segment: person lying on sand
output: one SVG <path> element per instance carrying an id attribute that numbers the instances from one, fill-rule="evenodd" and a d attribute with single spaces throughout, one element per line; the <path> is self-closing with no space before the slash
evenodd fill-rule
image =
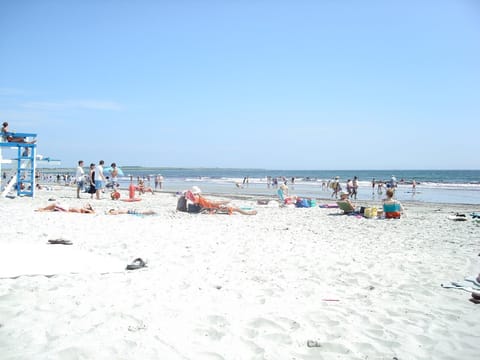
<path id="1" fill-rule="evenodd" d="M 82 213 L 91 214 L 95 213 L 94 209 L 93 208 L 90 204 L 87 204 L 81 208 L 65 208 L 60 205 L 56 203 L 47 206 L 43 208 L 36 209 L 35 211 L 42 212 L 54 212 L 56 211 L 61 212 L 65 212 Z"/>
<path id="2" fill-rule="evenodd" d="M 227 200 L 217 201 L 209 200 L 204 197 L 200 195 L 201 191 L 197 186 L 193 186 L 191 192 L 190 190 L 186 192 L 186 198 L 194 203 L 199 205 L 203 210 L 214 212 L 218 210 L 227 212 L 230 216 L 233 212 L 237 212 L 244 215 L 256 215 L 258 211 L 252 210 L 244 210 L 236 207 L 228 206 L 226 205 L 230 202 Z"/>
<path id="3" fill-rule="evenodd" d="M 154 215 L 157 213 L 152 210 L 146 210 L 144 211 L 132 209 L 110 209 L 107 211 L 107 215 L 117 215 L 122 214 L 141 215 Z"/>

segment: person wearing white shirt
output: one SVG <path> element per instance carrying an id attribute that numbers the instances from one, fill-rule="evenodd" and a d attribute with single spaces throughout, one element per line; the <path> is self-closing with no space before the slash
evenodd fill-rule
<path id="1" fill-rule="evenodd" d="M 100 160 L 98 165 L 96 169 L 96 175 L 95 173 L 96 178 L 95 180 L 96 198 L 100 200 L 100 193 L 103 189 L 105 185 L 106 181 L 105 174 L 104 176 L 103 169 L 104 161 Z"/>
<path id="2" fill-rule="evenodd" d="M 83 167 L 84 163 L 83 160 L 79 160 L 78 163 L 77 170 L 76 168 L 76 173 L 75 177 L 77 186 L 77 198 L 80 198 L 80 192 L 83 190 L 85 182 L 85 175 Z"/>

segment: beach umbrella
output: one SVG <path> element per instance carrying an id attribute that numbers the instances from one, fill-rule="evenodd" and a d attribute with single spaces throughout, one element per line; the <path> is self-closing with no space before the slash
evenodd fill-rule
<path id="1" fill-rule="evenodd" d="M 118 176 L 124 176 L 124 174 L 123 170 L 119 167 L 117 166 L 116 168 L 118 172 Z M 108 167 L 104 169 L 104 173 L 111 173 L 113 169 L 112 167 Z"/>

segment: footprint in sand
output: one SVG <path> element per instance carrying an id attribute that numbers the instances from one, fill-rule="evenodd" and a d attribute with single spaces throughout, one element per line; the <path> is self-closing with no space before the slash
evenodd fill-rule
<path id="1" fill-rule="evenodd" d="M 205 352 L 201 353 L 197 353 L 195 357 L 195 359 L 202 360 L 224 360 L 226 359 L 222 356 L 216 353 L 210 352 Z"/>
<path id="2" fill-rule="evenodd" d="M 291 344 L 292 342 L 291 338 L 288 334 L 290 330 L 288 330 L 278 322 L 263 318 L 257 318 L 247 324 L 250 329 L 246 329 L 246 332 L 252 340 L 255 339 L 255 342 L 261 342 L 265 341 L 270 342 L 281 344 Z M 283 319 L 279 321 L 285 322 Z"/>

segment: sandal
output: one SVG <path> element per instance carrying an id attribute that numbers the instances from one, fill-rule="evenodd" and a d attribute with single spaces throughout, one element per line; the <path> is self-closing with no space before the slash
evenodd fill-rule
<path id="1" fill-rule="evenodd" d="M 73 244 L 72 241 L 63 239 L 51 239 L 53 240 L 48 240 L 48 243 L 51 244 L 58 244 L 67 245 L 71 245 Z"/>
<path id="2" fill-rule="evenodd" d="M 136 258 L 131 264 L 127 265 L 126 270 L 134 270 L 139 269 L 145 267 L 146 267 L 146 263 L 140 258 Z"/>

